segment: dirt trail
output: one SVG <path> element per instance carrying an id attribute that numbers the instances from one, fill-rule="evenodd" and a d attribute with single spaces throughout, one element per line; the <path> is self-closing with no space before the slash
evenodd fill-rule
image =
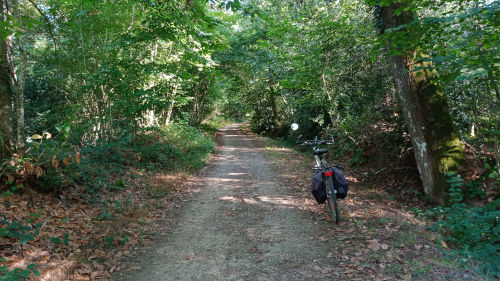
<path id="1" fill-rule="evenodd" d="M 182 205 L 176 215 L 176 225 L 168 230 L 164 238 L 158 241 L 157 245 L 136 260 L 141 269 L 137 271 L 123 271 L 115 275 L 114 280 L 126 281 L 179 280 L 335 280 L 338 273 L 334 269 L 333 259 L 329 259 L 337 241 L 331 238 L 327 241 L 319 241 L 328 232 L 328 226 L 315 222 L 311 213 L 302 209 L 299 203 L 303 201 L 298 192 L 284 186 L 272 170 L 263 150 L 256 139 L 240 130 L 236 123 L 222 129 L 218 138 L 218 146 L 214 161 L 192 184 L 196 192 L 191 200 Z"/>

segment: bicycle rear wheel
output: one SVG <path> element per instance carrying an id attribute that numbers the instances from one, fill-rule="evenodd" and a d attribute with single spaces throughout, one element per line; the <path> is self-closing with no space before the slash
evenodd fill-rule
<path id="1" fill-rule="evenodd" d="M 333 181 L 331 176 L 328 176 L 328 186 L 325 186 L 327 193 L 327 199 L 329 210 L 334 222 L 338 225 L 339 219 L 339 211 L 338 207 L 337 202 L 336 192 L 334 188 Z"/>

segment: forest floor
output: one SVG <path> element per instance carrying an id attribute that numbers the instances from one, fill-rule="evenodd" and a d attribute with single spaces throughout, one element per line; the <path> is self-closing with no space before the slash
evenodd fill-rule
<path id="1" fill-rule="evenodd" d="M 339 225 L 333 224 L 325 206 L 318 206 L 309 194 L 310 178 L 310 160 L 306 155 L 281 147 L 277 143 L 265 138 L 258 138 L 234 123 L 219 131 L 217 152 L 211 164 L 190 183 L 184 198 L 189 198 L 162 223 L 163 228 L 155 243 L 134 259 L 126 259 L 127 269 L 115 273 L 113 281 L 151 280 L 479 280 L 472 273 L 461 270 L 447 259 L 442 257 L 440 248 L 447 247 L 437 234 L 427 231 L 424 224 L 390 200 L 386 200 L 376 191 L 357 185 L 355 177 L 348 174 L 352 189 L 347 199 L 340 202 L 342 220 Z"/>
<path id="2" fill-rule="evenodd" d="M 255 136 L 240 124 L 233 124 L 217 132 L 217 150 L 208 166 L 195 176 L 180 174 L 146 174 L 132 169 L 124 180 L 128 187 L 100 195 L 100 200 L 108 204 L 89 204 L 80 198 L 84 190 L 63 193 L 58 196 L 30 191 L 0 199 L 0 212 L 5 219 L 13 218 L 32 222 L 44 222 L 37 237 L 23 246 L 5 238 L 0 239 L 0 251 L 8 268 L 24 268 L 34 263 L 42 275 L 33 280 L 113 280 L 117 281 L 182 280 L 482 280 L 473 273 L 459 269 L 458 264 L 443 255 L 443 249 L 447 246 L 436 233 L 430 231 L 404 206 L 380 190 L 358 182 L 356 173 L 347 171 L 346 175 L 351 184 L 349 196 L 340 202 L 340 225 L 333 224 L 325 205 L 317 205 L 309 191 L 311 176 L 311 156 L 283 147 L 279 142 Z"/>

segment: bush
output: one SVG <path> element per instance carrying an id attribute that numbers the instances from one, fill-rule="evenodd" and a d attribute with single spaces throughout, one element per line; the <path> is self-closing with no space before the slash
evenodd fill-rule
<path id="1" fill-rule="evenodd" d="M 496 199 L 482 207 L 468 207 L 464 202 L 463 188 L 466 186 L 459 174 L 449 174 L 448 181 L 450 185 L 449 193 L 450 197 L 450 206 L 444 207 L 438 207 L 430 211 L 429 214 L 438 218 L 437 222 L 433 224 L 433 228 L 439 230 L 461 258 L 460 261 L 466 263 L 477 261 L 481 262 L 480 269 L 486 274 L 491 276 L 500 277 L 500 199 Z"/>
<path id="2" fill-rule="evenodd" d="M 193 171 L 201 168 L 206 164 L 209 154 L 215 150 L 215 146 L 212 139 L 201 132 L 196 128 L 181 124 L 172 124 L 161 130 L 161 141 L 168 145 L 170 149 L 166 155 L 171 159 L 173 165 L 171 167 L 172 169 L 177 170 L 184 169 L 188 171 Z"/>
<path id="3" fill-rule="evenodd" d="M 38 135 L 34 135 L 36 138 L 27 143 L 24 149 L 14 154 L 9 158 L 0 163 L 0 186 L 3 190 L 2 194 L 7 195 L 20 189 L 26 184 L 40 189 L 44 191 L 56 191 L 72 181 L 77 171 L 77 167 L 81 159 L 80 152 L 65 142 L 52 139 L 50 134 L 46 133 L 42 136 Z"/>
<path id="4" fill-rule="evenodd" d="M 17 153 L 0 164 L 0 186 L 3 190 L 4 195 L 8 195 L 20 189 L 26 184 L 43 191 L 54 192 L 69 186 L 83 186 L 86 190 L 94 192 L 111 185 L 113 180 L 113 176 L 125 172 L 124 167 L 131 166 L 137 167 L 146 171 L 156 171 L 157 169 L 194 171 L 203 167 L 210 153 L 214 151 L 213 129 L 210 125 L 210 134 L 205 134 L 198 129 L 184 124 L 172 124 L 164 128 L 143 128 L 134 136 L 127 135 L 113 142 L 99 142 L 95 145 L 83 147 L 79 152 L 78 148 L 71 146 L 65 141 L 50 139 L 44 136 L 26 145 L 24 152 Z"/>

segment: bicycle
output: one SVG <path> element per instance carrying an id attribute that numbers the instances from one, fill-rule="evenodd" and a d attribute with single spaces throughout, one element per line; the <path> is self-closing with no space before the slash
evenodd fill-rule
<path id="1" fill-rule="evenodd" d="M 334 185 L 333 178 L 334 173 L 333 166 L 328 166 L 328 165 L 325 159 L 323 159 L 323 155 L 327 153 L 329 149 L 323 148 L 321 149 L 317 146 L 324 145 L 330 145 L 334 143 L 333 138 L 330 140 L 318 140 L 317 135 L 314 140 L 297 141 L 297 144 L 302 145 L 308 145 L 312 146 L 313 151 L 315 160 L 315 165 L 312 169 L 314 174 L 317 172 L 321 172 L 326 180 L 327 178 L 328 185 L 324 185 L 326 192 L 327 197 L 326 200 L 328 203 L 329 210 L 332 217 L 337 225 L 339 221 L 339 211 L 337 201 L 337 191 Z M 336 168 L 341 169 L 341 166 L 337 165 Z"/>

